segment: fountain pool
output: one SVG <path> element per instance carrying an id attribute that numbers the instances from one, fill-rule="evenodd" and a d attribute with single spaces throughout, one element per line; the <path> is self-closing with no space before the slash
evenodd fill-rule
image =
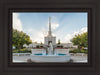
<path id="1" fill-rule="evenodd" d="M 43 48 L 42 53 L 31 54 L 31 58 L 32 62 L 69 62 L 70 60 L 70 54 L 65 54 L 57 53 L 56 50 L 55 51 L 52 45 L 52 42 L 51 44 L 50 42 L 49 47 L 47 47 L 47 50 L 44 49 Z M 47 51 L 49 52 L 47 53 L 46 51 Z"/>
<path id="2" fill-rule="evenodd" d="M 67 54 L 58 54 L 56 55 L 61 56 L 62 56 Z M 41 53 L 37 54 L 34 55 L 44 55 Z M 49 56 L 47 53 L 46 56 Z M 51 56 L 56 56 L 54 55 L 53 55 Z"/>
<path id="3" fill-rule="evenodd" d="M 31 60 L 34 62 L 69 62 L 70 60 L 70 55 L 66 54 L 62 54 L 52 55 L 46 55 L 40 54 L 36 54 L 32 56 L 31 54 Z"/>

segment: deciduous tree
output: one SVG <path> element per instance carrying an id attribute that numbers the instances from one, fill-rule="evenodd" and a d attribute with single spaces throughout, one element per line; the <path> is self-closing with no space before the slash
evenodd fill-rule
<path id="1" fill-rule="evenodd" d="M 32 43 L 32 42 L 29 36 L 25 33 L 21 31 L 19 31 L 15 29 L 13 29 L 13 36 L 12 40 L 13 42 L 13 46 L 14 46 L 18 49 L 24 48 L 23 47 L 23 45 L 25 44 L 29 45 L 28 44 Z"/>
<path id="2" fill-rule="evenodd" d="M 71 41 L 74 45 L 78 45 L 78 48 L 81 49 L 85 47 L 88 47 L 88 39 L 87 32 L 86 32 L 82 34 L 74 35 L 76 36 L 72 38 Z"/>

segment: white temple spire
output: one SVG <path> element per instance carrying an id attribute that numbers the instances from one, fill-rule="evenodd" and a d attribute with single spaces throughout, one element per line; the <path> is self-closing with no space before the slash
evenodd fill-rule
<path id="1" fill-rule="evenodd" d="M 51 17 L 49 15 L 49 36 L 51 36 Z"/>

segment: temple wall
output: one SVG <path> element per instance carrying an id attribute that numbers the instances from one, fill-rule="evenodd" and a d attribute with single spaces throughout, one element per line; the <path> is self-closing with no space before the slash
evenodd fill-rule
<path id="1" fill-rule="evenodd" d="M 45 37 L 44 42 L 45 45 L 48 45 L 48 42 L 51 41 L 52 41 L 52 45 L 56 45 L 56 37 Z"/>
<path id="2" fill-rule="evenodd" d="M 42 53 L 43 49 L 33 49 L 31 50 L 33 55 L 36 54 Z"/>
<path id="3" fill-rule="evenodd" d="M 58 52 L 56 53 L 67 54 L 69 53 L 69 49 L 54 49 Z"/>

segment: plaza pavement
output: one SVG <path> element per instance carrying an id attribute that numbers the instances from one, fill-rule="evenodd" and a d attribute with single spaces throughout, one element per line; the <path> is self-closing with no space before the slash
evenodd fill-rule
<path id="1" fill-rule="evenodd" d="M 72 59 L 74 63 L 87 63 L 87 56 L 71 56 L 71 60 Z M 13 56 L 13 63 L 17 63 L 15 62 L 19 63 L 23 62 L 21 63 L 26 62 L 27 62 L 27 59 L 30 59 L 30 56 Z"/>

